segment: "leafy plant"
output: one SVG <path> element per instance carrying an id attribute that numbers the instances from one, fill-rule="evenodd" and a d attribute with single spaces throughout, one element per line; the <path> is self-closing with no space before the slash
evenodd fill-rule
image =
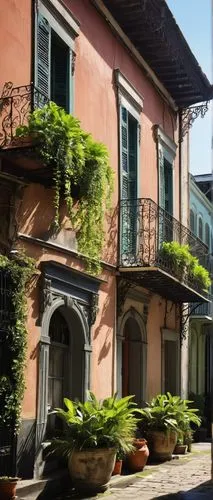
<path id="1" fill-rule="evenodd" d="M 26 318 L 26 287 L 35 270 L 34 260 L 20 253 L 15 259 L 9 259 L 5 256 L 0 256 L 0 272 L 3 274 L 7 287 L 5 291 L 6 309 L 3 313 L 1 327 L 5 334 L 5 341 L 3 345 L 3 357 L 4 355 L 4 348 L 7 361 L 1 370 L 0 383 L 0 424 L 13 429 L 17 432 L 19 426 L 21 409 L 21 403 L 23 398 L 25 386 L 24 379 L 24 371 L 27 341 Z"/>
<path id="2" fill-rule="evenodd" d="M 150 430 L 153 430 L 166 432 L 171 430 L 178 431 L 178 423 L 176 418 L 176 414 L 173 401 L 169 401 L 168 396 L 159 394 L 150 401 L 145 408 L 141 410 L 142 418 L 141 422 L 143 431 L 146 433 Z"/>
<path id="3" fill-rule="evenodd" d="M 119 453 L 127 453 L 133 450 L 133 440 L 139 419 L 136 414 L 141 412 L 132 401 L 134 396 L 129 396 L 119 399 L 115 396 L 107 398 L 99 402 L 91 391 L 89 394 L 89 400 L 83 403 L 79 402 L 74 402 L 65 398 L 64 403 L 68 410 L 56 409 L 57 415 L 65 422 L 66 428 L 64 436 L 53 439 L 47 451 L 47 456 L 54 454 L 68 457 L 74 449 L 80 450 L 89 449 L 114 447 Z"/>
<path id="4" fill-rule="evenodd" d="M 68 216 L 76 233 L 78 244 L 78 250 L 88 257 L 88 270 L 100 271 L 100 257 L 104 241 L 104 220 L 105 212 L 110 206 L 110 202 L 113 189 L 113 172 L 109 163 L 109 156 L 106 146 L 93 140 L 92 136 L 82 130 L 78 119 L 67 113 L 53 102 L 49 102 L 41 109 L 37 109 L 30 115 L 28 125 L 16 128 L 16 137 L 30 135 L 35 143 L 38 153 L 45 165 L 52 167 L 53 184 L 55 189 L 54 204 L 55 212 L 54 227 L 57 231 L 60 226 L 60 203 L 63 196 L 65 199 Z M 79 189 L 79 200 L 75 205 L 72 190 L 77 185 Z"/>
<path id="5" fill-rule="evenodd" d="M 199 264 L 199 260 L 191 254 L 189 245 L 182 245 L 175 241 L 170 242 L 163 242 L 160 251 L 160 257 L 164 259 L 169 263 L 176 275 L 180 278 L 182 278 L 185 272 L 188 276 L 188 277 L 192 279 L 197 286 L 207 291 L 211 285 L 211 281 L 209 273 L 204 267 Z"/>

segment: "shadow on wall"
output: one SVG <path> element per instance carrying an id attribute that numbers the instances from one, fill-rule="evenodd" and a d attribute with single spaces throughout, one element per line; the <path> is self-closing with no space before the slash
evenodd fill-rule
<path id="1" fill-rule="evenodd" d="M 35 453 L 35 445 L 36 425 L 35 420 L 23 420 L 18 438 L 17 449 L 17 470 L 18 476 L 27 479 L 33 477 L 33 473 Z"/>

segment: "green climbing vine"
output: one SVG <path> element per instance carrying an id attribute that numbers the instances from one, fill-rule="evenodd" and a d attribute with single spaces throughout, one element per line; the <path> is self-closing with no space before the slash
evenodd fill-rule
<path id="1" fill-rule="evenodd" d="M 5 425 L 12 428 L 17 432 L 20 423 L 21 405 L 25 389 L 24 374 L 27 341 L 26 318 L 26 288 L 29 281 L 35 272 L 34 260 L 21 254 L 13 259 L 0 255 L 0 269 L 1 281 L 4 285 L 1 290 L 2 297 L 4 298 L 4 306 L 1 312 L 1 322 L 0 327 L 3 340 L 1 344 L 0 388 L 0 426 Z"/>
<path id="2" fill-rule="evenodd" d="M 66 112 L 51 101 L 41 109 L 37 109 L 30 115 L 28 125 L 20 127 L 16 130 L 16 136 L 31 136 L 35 143 L 39 155 L 45 165 L 52 168 L 53 184 L 55 189 L 54 204 L 55 211 L 54 226 L 56 232 L 60 226 L 60 206 L 61 198 L 65 198 L 68 216 L 76 233 L 78 244 L 78 250 L 86 256 L 89 270 L 93 269 L 96 273 L 100 271 L 100 257 L 104 242 L 104 221 L 106 210 L 110 208 L 111 197 L 113 189 L 113 172 L 109 163 L 109 156 L 106 146 L 93 140 L 91 134 L 85 133 L 81 128 L 79 120 Z M 74 204 L 73 190 L 78 187 L 78 200 Z"/>

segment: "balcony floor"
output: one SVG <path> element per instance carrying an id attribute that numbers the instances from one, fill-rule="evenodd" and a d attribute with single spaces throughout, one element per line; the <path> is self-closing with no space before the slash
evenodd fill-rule
<path id="1" fill-rule="evenodd" d="M 203 291 L 203 294 L 187 285 L 158 267 L 120 267 L 119 271 L 122 276 L 128 280 L 132 281 L 136 284 L 143 287 L 160 296 L 175 303 L 192 303 L 197 302 L 201 303 L 210 302 Z"/>

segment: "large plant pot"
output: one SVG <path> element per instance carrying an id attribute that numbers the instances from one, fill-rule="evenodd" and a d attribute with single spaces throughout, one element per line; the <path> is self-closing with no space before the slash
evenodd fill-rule
<path id="1" fill-rule="evenodd" d="M 11 480 L 13 479 L 6 481 L 0 481 L 0 499 L 3 500 L 15 500 L 16 496 L 16 488 L 18 479 Z"/>
<path id="2" fill-rule="evenodd" d="M 135 439 L 133 443 L 136 449 L 135 452 L 130 453 L 127 457 L 127 465 L 129 470 L 133 472 L 142 471 L 146 464 L 149 456 L 149 450 L 147 446 L 147 441 L 144 439 Z"/>
<path id="3" fill-rule="evenodd" d="M 74 451 L 70 457 L 68 463 L 69 472 L 73 482 L 73 484 L 78 491 L 95 492 L 102 492 L 106 490 L 115 464 L 116 450 L 112 448 L 108 449 L 103 449 L 91 449 L 79 451 Z"/>
<path id="4" fill-rule="evenodd" d="M 161 432 L 159 431 L 150 431 L 148 434 L 148 443 L 150 451 L 151 459 L 155 461 L 160 461 L 171 460 L 173 452 L 177 442 L 177 433 L 174 431 Z"/>

